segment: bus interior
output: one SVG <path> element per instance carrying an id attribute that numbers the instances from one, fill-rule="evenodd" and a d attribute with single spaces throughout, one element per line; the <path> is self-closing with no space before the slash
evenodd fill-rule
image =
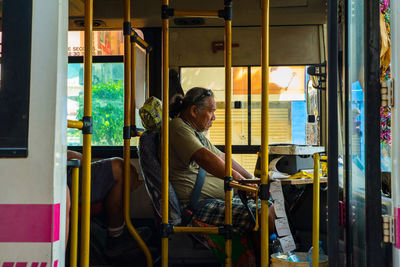
<path id="1" fill-rule="evenodd" d="M 219 149 L 231 153 L 231 157 L 263 183 L 273 181 L 261 158 L 262 151 L 269 151 L 269 165 L 274 164 L 276 173 L 289 173 L 291 177 L 303 169 L 315 169 L 314 152 L 321 157 L 322 175 L 316 188 L 315 175 L 282 181 L 284 212 L 296 252 L 306 253 L 315 243 L 315 230 L 328 259 L 319 266 L 399 266 L 397 190 L 395 162 L 396 122 L 390 123 L 395 114 L 392 77 L 397 75 L 397 53 L 389 49 L 397 45 L 396 20 L 400 9 L 395 1 L 337 0 L 209 0 L 197 1 L 175 0 L 59 0 L 2 0 L 1 11 L 0 168 L 0 244 L 0 266 L 23 266 L 104 266 L 282 266 L 268 258 L 272 252 L 271 241 L 256 260 L 240 263 L 235 250 L 229 257 L 210 246 L 210 235 L 167 232 L 168 226 L 158 211 L 167 200 L 159 198 L 157 202 L 146 178 L 148 165 L 140 160 L 140 139 L 144 129 L 139 110 L 151 96 L 169 104 L 174 95 L 196 87 L 212 89 L 216 103 L 215 122 L 205 136 Z M 66 150 L 84 153 L 83 163 L 116 157 L 129 159 L 124 172 L 132 164 L 140 176 L 131 193 L 125 177 L 124 211 L 134 229 L 149 227 L 151 234 L 139 242 L 136 249 L 118 257 L 109 257 L 104 253 L 107 234 L 104 204 L 80 207 L 79 222 L 87 212 L 88 224 L 80 226 L 78 248 L 71 257 L 71 236 L 66 238 L 66 176 L 75 163 L 67 161 Z M 41 239 L 40 232 L 47 233 L 47 228 L 34 231 L 37 208 L 50 211 L 42 216 L 51 230 L 48 238 Z M 315 151 L 291 155 L 271 152 L 283 147 Z M 228 122 L 231 130 L 230 150 L 226 146 Z M 230 70 L 231 85 L 227 86 L 227 64 Z M 169 164 L 161 160 L 160 173 Z M 35 239 L 23 231 L 39 233 Z M 90 97 L 85 91 L 90 79 Z M 314 211 L 315 199 L 320 207 Z M 265 114 L 264 103 L 269 106 Z"/>

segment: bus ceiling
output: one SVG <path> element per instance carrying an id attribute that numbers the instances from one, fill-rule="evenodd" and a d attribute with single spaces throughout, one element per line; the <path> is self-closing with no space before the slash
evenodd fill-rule
<path id="1" fill-rule="evenodd" d="M 271 10 L 270 15 L 270 25 L 295 25 L 326 24 L 326 1 L 316 0 L 271 0 L 270 3 Z M 94 3 L 94 19 L 98 22 L 94 23 L 94 29 L 120 29 L 122 24 L 123 12 L 123 0 L 96 0 Z M 149 0 L 145 1 L 137 0 L 132 0 L 131 8 L 133 25 L 138 28 L 145 27 L 161 27 L 160 0 Z M 233 26 L 260 26 L 261 18 L 261 0 L 249 0 L 245 1 L 233 1 Z M 170 2 L 170 7 L 178 9 L 207 10 L 218 10 L 223 8 L 223 0 L 207 0 L 197 1 L 175 0 Z M 83 26 L 81 22 L 84 16 L 84 0 L 69 0 L 69 30 L 83 30 Z M 189 26 L 203 26 L 207 27 L 214 26 L 224 26 L 223 20 L 205 18 L 203 23 L 199 23 L 195 21 L 186 23 Z M 171 21 L 171 27 L 182 27 L 182 23 L 173 19 Z"/>

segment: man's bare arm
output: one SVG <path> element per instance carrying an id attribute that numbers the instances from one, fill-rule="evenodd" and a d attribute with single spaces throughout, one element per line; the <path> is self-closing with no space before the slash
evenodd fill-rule
<path id="1" fill-rule="evenodd" d="M 225 161 L 220 157 L 219 157 L 206 148 L 201 148 L 192 155 L 192 160 L 193 160 L 201 167 L 209 173 L 215 176 L 220 178 L 224 178 L 225 176 Z M 234 169 L 232 171 L 233 180 L 237 181 L 240 180 L 245 179 L 241 174 Z"/>
<path id="2" fill-rule="evenodd" d="M 240 173 L 243 177 L 247 179 L 251 179 L 254 178 L 253 175 L 252 175 L 248 172 L 238 163 L 232 158 L 232 166 L 233 170 L 234 170 Z M 222 153 L 221 151 L 220 157 L 225 163 L 225 153 Z"/>

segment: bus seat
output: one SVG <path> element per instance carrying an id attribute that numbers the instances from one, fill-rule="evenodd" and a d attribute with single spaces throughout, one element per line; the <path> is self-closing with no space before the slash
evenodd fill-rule
<path id="1" fill-rule="evenodd" d="M 141 135 L 138 148 L 139 162 L 147 191 L 151 199 L 155 212 L 160 220 L 162 216 L 161 205 L 161 194 L 162 174 L 161 161 L 159 157 L 160 137 L 160 133 L 153 131 L 146 131 Z M 181 224 L 181 212 L 178 198 L 170 182 L 169 183 L 169 223 L 176 225 Z"/>

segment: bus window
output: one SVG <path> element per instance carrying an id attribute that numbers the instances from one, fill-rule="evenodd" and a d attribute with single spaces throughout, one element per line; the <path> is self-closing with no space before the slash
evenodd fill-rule
<path id="1" fill-rule="evenodd" d="M 305 94 L 306 82 L 306 66 L 270 67 L 270 86 L 269 105 L 270 110 L 269 143 L 284 143 L 305 144 L 305 128 L 307 115 Z M 232 118 L 233 123 L 232 144 L 249 146 L 261 144 L 261 67 L 257 66 L 247 67 L 233 67 L 232 71 L 233 75 L 233 95 L 232 99 L 233 103 Z M 210 130 L 209 136 L 212 142 L 217 145 L 223 145 L 225 136 L 224 124 L 225 90 L 224 67 L 181 67 L 181 78 L 182 86 L 185 92 L 193 87 L 198 86 L 212 89 L 215 95 L 217 105 L 216 120 L 213 127 Z"/>
<path id="2" fill-rule="evenodd" d="M 93 125 L 92 146 L 119 146 L 123 145 L 123 139 L 122 135 L 124 112 L 123 108 L 124 82 L 123 51 L 124 53 L 123 36 L 122 31 L 93 31 L 93 53 L 92 86 L 92 107 Z M 84 71 L 83 66 L 84 44 L 84 31 L 70 31 L 68 34 L 68 52 L 69 56 L 68 75 L 68 86 L 67 115 L 69 120 L 81 120 L 83 113 L 83 91 Z M 136 72 L 136 107 L 141 106 L 145 100 L 145 96 L 146 51 L 137 45 L 136 50 L 137 69 Z M 67 137 L 68 146 L 82 146 L 83 140 L 82 134 L 77 130 L 68 128 Z M 141 124 L 138 114 L 136 117 L 136 125 L 141 129 Z M 132 145 L 137 145 L 137 138 L 131 138 Z M 135 30 L 142 38 L 144 34 L 139 30 Z"/>
<path id="3" fill-rule="evenodd" d="M 119 146 L 123 144 L 122 132 L 123 126 L 123 63 L 93 63 L 92 96 L 93 127 L 92 145 L 96 146 Z M 67 115 L 69 120 L 80 120 L 83 115 L 83 64 L 68 64 L 68 86 Z M 68 133 L 67 138 L 69 146 L 82 146 L 82 135 L 78 130 L 72 129 L 68 129 Z"/>

